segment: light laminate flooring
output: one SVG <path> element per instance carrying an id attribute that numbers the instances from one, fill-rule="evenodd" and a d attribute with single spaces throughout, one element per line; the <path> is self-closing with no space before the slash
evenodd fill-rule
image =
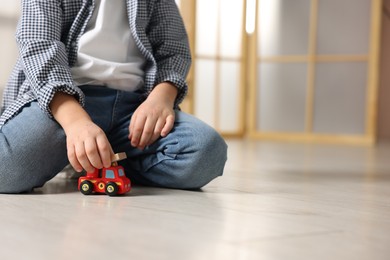
<path id="1" fill-rule="evenodd" d="M 201 191 L 187 191 L 142 187 L 134 187 L 128 196 L 112 198 L 104 195 L 84 196 L 77 191 L 75 181 L 62 177 L 57 177 L 32 194 L 14 195 L 0 195 L 0 259 L 132 259 L 136 260 L 151 259 L 206 260 L 221 259 L 225 260 L 290 259 L 390 259 L 390 144 L 383 143 L 374 148 L 354 146 L 294 144 L 229 140 L 229 156 L 224 175 L 208 185 Z"/>

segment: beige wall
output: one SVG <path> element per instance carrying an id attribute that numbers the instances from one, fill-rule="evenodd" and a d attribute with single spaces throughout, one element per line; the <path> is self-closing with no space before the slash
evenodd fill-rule
<path id="1" fill-rule="evenodd" d="M 382 39 L 381 60 L 380 83 L 379 89 L 378 126 L 378 134 L 380 138 L 390 138 L 390 0 L 384 0 L 384 8 L 382 28 Z"/>
<path id="2" fill-rule="evenodd" d="M 1 57 L 0 64 L 0 96 L 2 95 L 3 89 L 5 85 L 16 59 L 17 55 L 17 49 L 14 35 L 18 17 L 19 15 L 19 1 L 10 1 L 0 0 L 0 37 L 1 41 L 0 56 Z"/>

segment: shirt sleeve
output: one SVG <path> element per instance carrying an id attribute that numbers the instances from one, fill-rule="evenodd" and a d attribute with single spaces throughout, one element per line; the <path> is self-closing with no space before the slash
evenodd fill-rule
<path id="1" fill-rule="evenodd" d="M 23 69 L 27 82 L 30 86 L 36 98 L 41 109 L 51 117 L 52 116 L 49 105 L 56 92 L 59 91 L 72 95 L 83 105 L 84 103 L 84 96 L 80 88 L 76 87 L 73 81 L 69 66 L 68 57 L 65 44 L 61 42 L 63 21 L 61 1 L 57 0 L 22 0 L 22 14 L 17 28 L 16 37 Z"/>
<path id="2" fill-rule="evenodd" d="M 176 106 L 182 102 L 188 91 L 188 86 L 186 82 L 186 77 L 189 71 L 191 63 L 191 54 L 186 30 L 177 6 L 174 0 L 157 0 L 155 3 L 148 30 L 148 37 L 152 46 L 153 54 L 157 64 L 157 72 L 155 85 L 167 81 L 173 83 L 178 89 L 178 95 L 175 102 Z"/>

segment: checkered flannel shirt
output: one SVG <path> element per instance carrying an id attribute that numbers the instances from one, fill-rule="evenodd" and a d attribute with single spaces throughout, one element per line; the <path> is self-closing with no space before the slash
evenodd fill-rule
<path id="1" fill-rule="evenodd" d="M 16 32 L 16 38 L 19 49 L 20 56 L 10 77 L 4 93 L 0 121 L 0 127 L 17 114 L 24 105 L 36 100 L 40 107 L 48 116 L 52 117 L 49 105 L 55 93 L 59 91 L 75 96 L 82 106 L 84 103 L 84 94 L 74 83 L 70 70 L 75 63 L 77 58 L 78 42 L 86 27 L 95 7 L 94 0 L 22 0 L 22 14 Z M 143 88 L 146 97 L 157 83 L 168 81 L 176 85 L 179 91 L 175 104 L 176 107 L 184 98 L 188 89 L 185 79 L 188 72 L 191 60 L 187 36 L 182 19 L 174 0 L 126 0 L 130 29 L 137 46 L 146 59 L 145 70 L 145 84 Z"/>

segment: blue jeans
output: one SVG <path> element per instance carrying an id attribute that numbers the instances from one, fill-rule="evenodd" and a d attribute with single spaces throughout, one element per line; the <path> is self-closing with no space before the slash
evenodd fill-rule
<path id="1" fill-rule="evenodd" d="M 85 108 L 94 122 L 104 130 L 115 152 L 126 152 L 128 159 L 119 162 L 125 167 L 126 173 L 133 183 L 152 186 L 182 189 L 196 189 L 202 187 L 218 176 L 222 175 L 227 156 L 227 147 L 224 141 L 216 131 L 201 121 L 181 111 L 176 111 L 176 121 L 173 129 L 167 137 L 161 138 L 142 151 L 131 146 L 128 136 L 129 132 L 128 128 L 133 112 L 141 103 L 141 94 L 136 92 L 125 92 L 97 86 L 83 86 L 82 89 L 86 96 L 86 103 Z M 37 102 L 33 102 L 23 108 L 20 113 L 5 124 L 0 130 L 0 193 L 12 193 L 29 192 L 34 188 L 42 186 L 64 168 L 68 164 L 65 133 L 59 124 L 54 120 L 47 117 L 39 108 Z"/>

